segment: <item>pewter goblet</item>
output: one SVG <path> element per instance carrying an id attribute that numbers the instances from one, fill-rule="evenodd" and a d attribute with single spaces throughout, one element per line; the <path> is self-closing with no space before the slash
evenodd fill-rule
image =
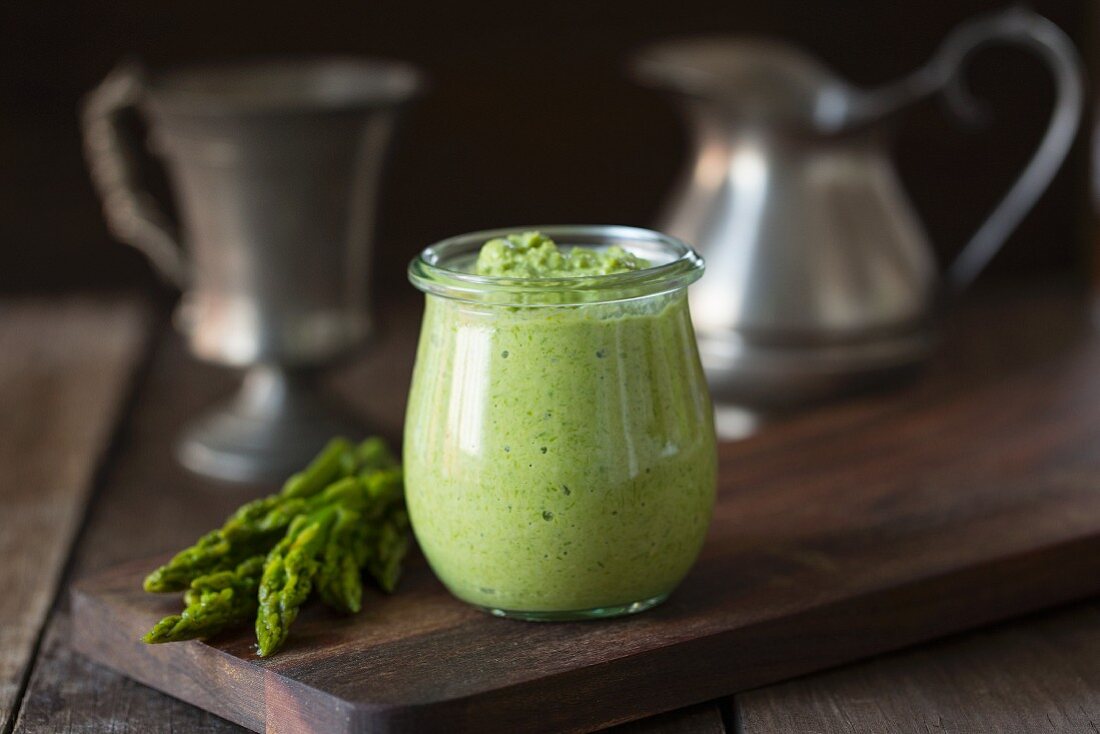
<path id="1" fill-rule="evenodd" d="M 421 88 L 418 72 L 402 63 L 351 59 L 318 59 L 183 69 L 152 75 L 133 65 L 117 68 L 87 98 L 82 112 L 86 153 L 112 234 L 142 251 L 166 280 L 184 291 L 175 318 L 193 353 L 201 359 L 247 369 L 240 394 L 187 427 L 177 447 L 180 462 L 198 473 L 230 480 L 251 481 L 280 478 L 304 464 L 331 435 L 355 431 L 355 424 L 324 404 L 311 385 L 318 370 L 360 345 L 370 330 L 367 293 L 372 222 L 381 166 L 399 110 Z M 134 107 L 145 117 L 152 149 L 164 160 L 179 212 L 182 248 L 167 218 L 138 183 L 140 147 L 121 120 Z"/>

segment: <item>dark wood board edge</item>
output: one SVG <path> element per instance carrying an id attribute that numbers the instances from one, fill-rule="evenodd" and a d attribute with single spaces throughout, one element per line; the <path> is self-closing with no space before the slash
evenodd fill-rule
<path id="1" fill-rule="evenodd" d="M 67 605 L 54 613 L 36 661 L 33 685 L 29 688 L 14 728 L 15 734 L 179 734 L 247 734 L 248 730 L 214 714 L 162 693 L 94 662 L 88 656 L 73 653 L 74 624 Z"/>
<path id="2" fill-rule="evenodd" d="M 212 646 L 197 642 L 165 645 L 146 645 L 132 630 L 114 622 L 112 610 L 90 591 L 90 583 L 74 584 L 71 590 L 72 618 L 83 621 L 78 634 L 74 634 L 72 646 L 75 651 L 141 683 L 253 730 L 271 732 L 329 732 L 350 731 L 349 723 L 354 713 L 352 704 L 263 669 L 261 665 L 249 664 Z"/>
<path id="3" fill-rule="evenodd" d="M 431 731 L 444 726 L 448 732 L 478 732 L 498 729 L 537 732 L 581 732 L 660 713 L 835 666 L 1100 593 L 1100 536 L 1094 536 L 930 578 L 817 607 L 789 617 L 674 645 L 631 657 L 629 667 L 613 661 L 461 699 L 408 708 L 373 709 L 359 706 L 353 732 L 375 731 L 386 732 Z M 852 621 L 877 615 L 890 620 L 888 627 L 862 629 Z M 653 670 L 665 671 L 659 688 L 646 684 Z M 749 666 L 730 668 L 730 661 L 752 660 Z M 600 718 L 593 717 L 592 699 L 600 701 Z M 1024 587 L 1017 582 L 1021 577 L 1038 580 Z"/>
<path id="4" fill-rule="evenodd" d="M 186 643 L 170 646 L 148 646 L 115 620 L 112 610 L 82 584 L 71 586 L 71 616 L 74 621 L 70 644 L 73 650 L 132 679 L 255 731 L 263 731 L 264 719 L 263 670 L 236 665 L 217 649 L 200 643 Z M 198 670 L 211 665 L 216 672 L 212 677 L 216 685 L 207 685 Z M 233 696 L 234 692 L 242 689 L 252 695 Z M 258 700 L 259 708 L 253 705 Z"/>
<path id="5" fill-rule="evenodd" d="M 73 589 L 73 615 L 87 624 L 75 641 L 78 651 L 146 684 L 257 731 L 302 732 L 372 732 L 520 730 L 534 732 L 584 732 L 634 720 L 820 670 L 1100 593 L 1100 536 L 1094 535 L 965 568 L 833 603 L 815 606 L 793 616 L 673 645 L 633 656 L 627 665 L 620 659 L 471 696 L 410 707 L 357 705 L 332 697 L 201 643 L 147 647 L 114 622 L 111 610 L 94 595 L 94 576 Z M 225 696 L 235 688 L 246 692 L 236 707 Z M 652 686 L 653 670 L 660 671 L 661 686 Z M 862 627 L 860 620 L 889 620 Z"/>

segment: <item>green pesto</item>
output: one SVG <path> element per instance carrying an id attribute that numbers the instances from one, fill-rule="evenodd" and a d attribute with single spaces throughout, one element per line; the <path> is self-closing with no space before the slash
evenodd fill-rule
<path id="1" fill-rule="evenodd" d="M 565 252 L 551 239 L 538 232 L 531 231 L 509 235 L 486 242 L 480 251 L 476 264 L 476 274 L 489 276 L 524 278 L 543 278 L 603 275 L 639 270 L 649 266 L 649 262 L 617 246 L 599 251 L 577 246 Z"/>
<path id="2" fill-rule="evenodd" d="M 501 307 L 428 296 L 406 421 L 405 462 L 408 507 L 418 541 L 434 571 L 457 597 L 480 606 L 515 612 L 567 612 L 627 604 L 668 594 L 686 574 L 702 546 L 714 501 L 716 462 L 712 415 L 694 341 L 685 291 L 626 301 L 550 307 Z M 547 271 L 524 256 L 523 264 L 506 270 L 561 274 L 553 256 Z M 497 244 L 482 250 L 497 263 Z M 525 251 L 551 252 L 544 242 Z"/>

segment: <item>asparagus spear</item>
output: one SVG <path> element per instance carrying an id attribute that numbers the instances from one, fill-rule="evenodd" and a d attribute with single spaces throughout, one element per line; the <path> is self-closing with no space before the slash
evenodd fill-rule
<path id="1" fill-rule="evenodd" d="M 358 565 L 366 569 L 383 590 L 390 592 L 394 591 L 400 572 L 400 564 L 406 554 L 408 545 L 408 517 L 405 509 L 403 493 L 403 474 L 400 467 L 394 466 L 382 471 L 366 472 L 359 475 L 365 485 L 370 503 L 369 509 L 371 522 L 366 525 L 370 531 L 361 540 L 362 544 L 358 553 Z"/>
<path id="2" fill-rule="evenodd" d="M 363 444 L 361 454 L 372 453 L 374 457 L 363 460 L 368 467 L 358 475 L 358 486 L 365 509 L 361 511 L 343 507 L 327 544 L 316 584 L 320 596 L 326 604 L 341 611 L 356 612 L 361 608 L 362 584 L 361 576 L 364 569 L 368 569 L 386 591 L 392 591 L 397 579 L 400 561 L 407 546 L 407 518 L 404 514 L 402 472 L 383 445 L 378 439 Z"/>
<path id="3" fill-rule="evenodd" d="M 367 498 L 363 483 L 357 477 L 347 477 L 326 488 L 319 497 L 319 508 L 307 515 L 300 515 L 293 520 L 285 538 L 277 544 L 266 559 L 258 593 L 260 606 L 256 621 L 257 640 L 260 656 L 266 656 L 276 651 L 285 640 L 290 627 L 320 574 L 325 551 L 334 543 L 334 559 L 344 555 L 343 544 L 360 522 Z M 336 599 L 346 600 L 345 606 L 359 606 L 358 592 L 353 587 L 337 593 L 329 583 L 329 593 Z M 337 521 L 343 522 L 337 533 Z M 338 566 L 343 570 L 345 564 L 341 561 Z"/>
<path id="4" fill-rule="evenodd" d="M 248 503 L 236 511 L 220 529 L 208 533 L 145 579 L 145 588 L 150 591 L 186 590 L 185 609 L 181 614 L 164 618 L 143 638 L 147 642 L 168 642 L 211 635 L 228 625 L 245 621 L 255 615 L 259 654 L 270 655 L 283 644 L 300 607 L 315 587 L 326 604 L 351 613 L 361 608 L 362 572 L 366 569 L 385 591 L 392 591 L 400 572 L 400 564 L 408 548 L 408 519 L 403 500 L 403 483 L 400 465 L 381 439 L 373 438 L 353 447 L 344 439 L 334 439 L 304 471 L 290 478 L 280 493 Z"/>
<path id="5" fill-rule="evenodd" d="M 402 562 L 407 553 L 409 545 L 408 524 L 408 516 L 404 508 L 400 507 L 392 511 L 381 528 L 375 549 L 367 563 L 367 568 L 371 575 L 383 590 L 389 593 L 393 592 L 400 577 Z"/>
<path id="6" fill-rule="evenodd" d="M 322 491 L 334 481 L 354 471 L 356 462 L 352 445 L 345 438 L 334 438 L 310 464 L 305 470 L 290 477 L 285 484 L 281 493 L 283 497 L 308 497 Z"/>
<path id="7" fill-rule="evenodd" d="M 168 616 L 156 624 L 142 639 L 147 643 L 158 643 L 179 641 L 211 636 L 231 625 L 244 622 L 254 615 L 257 607 L 256 595 L 265 556 L 257 555 L 241 563 L 233 571 L 223 571 L 199 577 L 192 582 L 185 596 L 186 607 L 181 614 Z"/>
<path id="8" fill-rule="evenodd" d="M 361 608 L 362 586 L 360 565 L 356 562 L 355 545 L 357 538 L 366 531 L 362 512 L 346 508 L 338 508 L 336 520 L 323 553 L 323 559 L 316 580 L 316 587 L 323 602 L 336 609 L 348 613 L 358 612 Z"/>
<path id="9" fill-rule="evenodd" d="M 336 507 L 325 507 L 313 515 L 296 517 L 292 522 L 285 538 L 276 545 L 266 559 L 258 593 L 259 605 L 256 621 L 256 631 L 259 656 L 269 656 L 283 644 L 300 608 L 312 590 L 313 578 L 320 564 L 318 558 L 336 516 Z"/>
<path id="10" fill-rule="evenodd" d="M 310 499 L 341 476 L 355 472 L 359 462 L 357 454 L 364 447 L 354 448 L 346 439 L 336 438 L 331 441 L 304 471 L 291 477 L 280 493 L 248 503 L 231 515 L 222 528 L 206 534 L 194 545 L 182 551 L 146 577 L 143 588 L 150 592 L 170 592 L 185 590 L 191 581 L 203 575 L 231 569 L 247 558 L 270 549 L 288 526 L 292 518 L 310 509 Z"/>
<path id="11" fill-rule="evenodd" d="M 218 529 L 205 534 L 192 546 L 175 555 L 168 563 L 149 574 L 144 581 L 144 590 L 151 592 L 164 592 L 185 590 L 191 581 L 203 575 L 232 569 L 246 555 L 242 549 L 233 547 Z"/>
<path id="12" fill-rule="evenodd" d="M 368 471 L 385 470 L 399 468 L 400 464 L 389 450 L 384 440 L 378 437 L 372 437 L 365 440 L 356 447 L 354 453 L 356 461 L 356 471 Z"/>

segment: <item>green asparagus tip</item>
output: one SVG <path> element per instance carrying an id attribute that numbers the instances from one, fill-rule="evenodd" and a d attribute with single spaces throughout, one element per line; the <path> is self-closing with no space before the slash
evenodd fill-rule
<path id="1" fill-rule="evenodd" d="M 224 629 L 254 620 L 258 655 L 266 658 L 281 649 L 302 605 L 314 591 L 328 605 L 349 613 L 361 609 L 363 573 L 367 572 L 384 591 L 392 591 L 399 578 L 409 541 L 400 464 L 382 439 L 372 438 L 355 445 L 343 438 L 336 438 L 301 472 L 288 479 L 281 492 L 244 505 L 219 529 L 210 532 L 143 579 L 143 588 L 150 592 L 184 591 L 184 612 L 163 618 L 140 639 L 149 644 L 209 637 Z"/>

